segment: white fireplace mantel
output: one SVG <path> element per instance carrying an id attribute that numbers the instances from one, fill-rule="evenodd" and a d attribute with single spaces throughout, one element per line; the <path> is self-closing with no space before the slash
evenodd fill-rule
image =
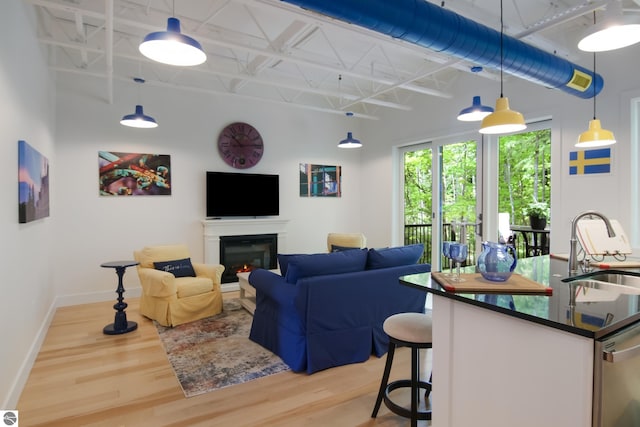
<path id="1" fill-rule="evenodd" d="M 204 231 L 204 262 L 210 264 L 220 264 L 220 236 L 226 236 L 252 235 L 269 234 L 277 234 L 277 245 L 279 253 L 286 252 L 286 229 L 289 219 L 269 218 L 252 218 L 248 219 L 226 219 L 202 220 Z M 230 288 L 223 285 L 223 291 L 232 290 L 237 287 L 237 283 Z"/>

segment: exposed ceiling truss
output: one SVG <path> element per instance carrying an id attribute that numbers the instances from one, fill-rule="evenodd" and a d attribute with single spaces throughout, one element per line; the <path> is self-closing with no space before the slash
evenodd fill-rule
<path id="1" fill-rule="evenodd" d="M 381 109 L 409 110 L 413 98 L 422 96 L 452 98 L 451 90 L 461 73 L 471 73 L 472 63 L 460 60 L 317 14 L 277 0 L 184 0 L 174 3 L 168 0 L 23 0 L 36 6 L 39 41 L 48 48 L 50 68 L 58 72 L 90 76 L 103 84 L 105 102 L 114 102 L 114 81 L 131 81 L 135 77 L 144 77 L 147 85 L 210 94 L 214 96 L 233 96 L 336 114 L 350 111 L 361 118 L 376 119 Z M 590 23 L 589 13 L 606 5 L 606 0 L 510 0 L 505 2 L 505 30 L 512 36 L 550 52 L 569 58 L 578 54 L 574 35 Z M 166 21 L 171 15 L 180 19 L 182 32 L 199 40 L 209 57 L 206 63 L 196 67 L 175 67 L 152 62 L 139 54 L 138 45 L 147 33 L 166 29 Z M 442 6 L 492 28 L 499 29 L 499 8 L 484 1 L 450 0 Z M 497 70 L 485 69 L 476 73 L 479 78 L 494 82 L 500 80 Z"/>

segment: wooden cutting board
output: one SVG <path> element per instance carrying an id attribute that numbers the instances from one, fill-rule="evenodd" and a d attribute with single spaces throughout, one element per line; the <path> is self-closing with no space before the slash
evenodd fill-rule
<path id="1" fill-rule="evenodd" d="M 624 268 L 636 268 L 640 267 L 640 260 L 628 259 L 623 261 L 612 260 L 596 261 L 590 260 L 590 264 L 595 267 L 603 269 Z M 568 254 L 551 254 L 550 257 L 553 258 L 568 261 Z"/>
<path id="2" fill-rule="evenodd" d="M 518 274 L 513 274 L 506 282 L 495 282 L 489 281 L 483 278 L 480 273 L 459 274 L 461 278 L 466 280 L 462 282 L 456 282 L 441 272 L 431 272 L 432 279 L 449 292 L 457 293 L 508 294 L 541 295 L 551 296 L 553 292 L 552 288 L 543 285 Z"/>

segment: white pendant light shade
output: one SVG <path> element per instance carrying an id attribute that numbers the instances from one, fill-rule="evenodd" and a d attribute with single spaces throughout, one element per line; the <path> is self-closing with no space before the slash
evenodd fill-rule
<path id="1" fill-rule="evenodd" d="M 522 114 L 509 108 L 509 103 L 508 98 L 504 97 L 497 98 L 495 111 L 487 116 L 482 120 L 481 129 L 478 131 L 483 134 L 504 134 L 521 131 L 527 128 Z"/>
<path id="2" fill-rule="evenodd" d="M 338 147 L 341 148 L 357 148 L 362 147 L 362 143 L 358 140 L 354 138 L 353 139 L 352 132 L 348 132 L 347 134 L 347 138 L 339 142 Z"/>
<path id="3" fill-rule="evenodd" d="M 458 120 L 463 121 L 480 121 L 488 115 L 494 111 L 493 108 L 481 104 L 481 100 L 480 96 L 474 96 L 473 98 L 472 105 L 460 111 L 459 115 L 457 117 Z"/>
<path id="4" fill-rule="evenodd" d="M 640 42 L 640 24 L 629 24 L 625 25 L 618 25 L 599 30 L 586 36 L 579 42 L 578 47 L 581 50 L 591 52 L 598 52 L 614 50 L 632 45 L 636 43 Z"/>
<path id="5" fill-rule="evenodd" d="M 206 55 L 201 46 L 195 39 L 185 35 L 180 32 L 180 22 L 177 18 L 169 17 L 167 25 L 167 31 L 154 32 L 147 35 L 139 47 L 139 51 L 145 56 L 155 61 L 166 64 L 180 66 L 193 66 L 201 64 L 206 61 Z"/>
<path id="6" fill-rule="evenodd" d="M 611 145 L 617 143 L 612 132 L 601 127 L 601 123 L 599 119 L 594 119 L 589 122 L 589 126 L 588 130 L 580 134 L 578 141 L 575 145 L 577 147 L 589 148 L 590 147 L 597 147 Z"/>
<path id="7" fill-rule="evenodd" d="M 640 42 L 640 19 L 637 17 L 624 17 L 622 11 L 622 6 L 620 0 L 614 0 L 607 5 L 602 21 L 588 29 L 584 36 L 577 45 L 580 50 L 591 52 L 597 52 L 613 50 L 629 46 L 634 44 Z"/>
<path id="8" fill-rule="evenodd" d="M 144 114 L 142 105 L 136 105 L 135 112 L 134 114 L 126 115 L 121 119 L 120 123 L 125 126 L 139 128 L 154 128 L 158 126 L 157 121 L 150 116 Z"/>

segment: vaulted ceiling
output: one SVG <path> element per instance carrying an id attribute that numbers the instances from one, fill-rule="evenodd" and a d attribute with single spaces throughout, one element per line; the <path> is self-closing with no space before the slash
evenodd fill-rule
<path id="1" fill-rule="evenodd" d="M 457 78 L 464 73 L 474 73 L 478 78 L 493 82 L 499 81 L 499 70 L 485 67 L 479 72 L 472 70 L 474 63 L 316 13 L 282 1 L 273 0 L 23 0 L 36 6 L 39 40 L 48 50 L 50 67 L 57 72 L 89 76 L 102 86 L 105 102 L 113 102 L 115 81 L 132 81 L 137 77 L 145 79 L 147 85 L 163 88 L 174 88 L 187 92 L 209 93 L 214 96 L 233 96 L 337 114 L 350 111 L 363 118 L 376 119 L 383 109 L 408 110 L 414 97 L 449 98 Z M 504 34 L 570 61 L 589 63 L 587 55 L 576 48 L 580 34 L 593 22 L 593 10 L 599 15 L 608 0 L 503 0 Z M 156 63 L 142 56 L 137 49 L 141 41 L 150 32 L 165 30 L 170 16 L 180 18 L 182 32 L 200 41 L 208 57 L 204 64 L 194 67 L 178 67 Z M 500 0 L 448 0 L 432 3 L 500 32 Z M 640 6 L 633 0 L 624 0 L 625 13 L 640 13 Z"/>

